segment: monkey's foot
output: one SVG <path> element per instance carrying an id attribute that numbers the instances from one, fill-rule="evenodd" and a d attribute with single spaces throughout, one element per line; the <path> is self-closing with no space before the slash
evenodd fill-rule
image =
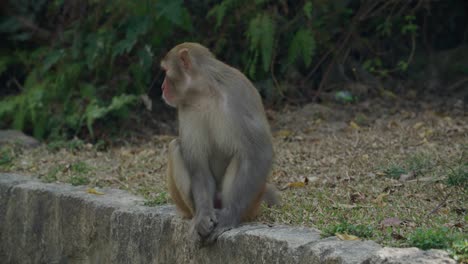
<path id="1" fill-rule="evenodd" d="M 203 246 L 207 246 L 211 245 L 215 242 L 216 242 L 220 235 L 221 235 L 225 232 L 230 230 L 234 228 L 235 227 L 230 226 L 220 227 L 217 226 L 211 233 L 209 236 L 201 241 L 202 245 Z"/>
<path id="2" fill-rule="evenodd" d="M 213 231 L 218 222 L 216 216 L 214 212 L 209 212 L 205 213 L 201 213 L 195 216 L 192 226 L 193 228 L 193 233 L 195 233 L 202 239 L 203 239 L 209 236 Z"/>

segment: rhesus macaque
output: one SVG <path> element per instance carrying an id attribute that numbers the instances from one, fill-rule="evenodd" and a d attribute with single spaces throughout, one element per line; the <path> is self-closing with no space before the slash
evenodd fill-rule
<path id="1" fill-rule="evenodd" d="M 169 192 L 178 209 L 186 218 L 192 218 L 192 231 L 203 243 L 212 243 L 222 233 L 255 216 L 263 199 L 273 205 L 276 201 L 276 193 L 274 188 L 266 182 L 272 165 L 273 151 L 270 129 L 265 115 L 261 97 L 251 82 L 239 71 L 216 59 L 208 49 L 198 43 L 184 43 L 172 48 L 160 64 L 166 75 L 162 85 L 163 98 L 168 105 L 178 108 L 179 137 L 170 143 L 168 153 L 168 167 L 167 176 Z"/>

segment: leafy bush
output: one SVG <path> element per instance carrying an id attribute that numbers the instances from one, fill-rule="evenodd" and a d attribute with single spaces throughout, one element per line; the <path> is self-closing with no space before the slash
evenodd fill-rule
<path id="1" fill-rule="evenodd" d="M 153 79 L 152 72 L 155 48 L 160 54 L 168 43 L 164 43 L 175 29 L 190 30 L 191 24 L 187 11 L 183 6 L 183 1 L 145 1 L 141 3 L 121 1 L 46 1 L 21 0 L 8 2 L 9 13 L 0 18 L 0 34 L 9 41 L 11 52 L 3 54 L 0 58 L 0 78 L 6 81 L 9 93 L 0 102 L 0 126 L 10 126 L 16 129 L 28 131 L 38 138 L 59 138 L 77 135 L 95 137 L 94 126 L 97 121 L 109 122 L 127 117 L 129 109 L 137 102 L 138 96 L 146 93 Z M 22 70 L 18 73 L 12 71 L 17 68 Z M 159 10 L 156 14 L 152 13 L 154 9 Z"/>
<path id="2" fill-rule="evenodd" d="M 142 94 L 160 95 L 159 89 L 150 89 L 163 78 L 155 69 L 162 55 L 175 44 L 187 40 L 200 42 L 209 47 L 223 60 L 239 68 L 253 79 L 268 102 L 281 102 L 286 97 L 308 100 L 316 97 L 325 85 L 333 81 L 373 82 L 377 78 L 387 81 L 393 77 L 404 78 L 411 74 L 416 75 L 428 61 L 424 51 L 428 45 L 440 50 L 468 44 L 464 36 L 468 23 L 464 11 L 467 3 L 462 0 L 429 2 L 400 0 L 392 1 L 332 1 L 310 0 L 288 1 L 254 0 L 192 1 L 174 0 L 118 1 L 74 0 L 10 0 L 3 4 L 0 13 L 0 35 L 4 40 L 0 54 L 0 97 L 0 127 L 13 127 L 30 133 L 39 138 L 99 138 L 102 133 L 96 133 L 96 128 L 114 127 L 121 120 L 127 118 L 130 111 L 138 111 L 137 102 Z M 465 74 L 468 66 L 463 59 L 452 66 L 458 73 Z"/>
<path id="3" fill-rule="evenodd" d="M 424 250 L 431 249 L 447 249 L 451 244 L 453 238 L 449 232 L 448 228 L 442 227 L 444 228 L 422 229 L 416 229 L 408 238 L 408 242 L 410 246 L 414 246 L 420 248 Z"/>

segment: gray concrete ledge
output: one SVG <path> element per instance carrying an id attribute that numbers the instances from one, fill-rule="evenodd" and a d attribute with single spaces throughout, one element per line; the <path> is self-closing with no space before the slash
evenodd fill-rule
<path id="1" fill-rule="evenodd" d="M 222 235 L 214 246 L 199 249 L 190 241 L 188 221 L 181 219 L 176 213 L 173 206 L 145 207 L 142 199 L 119 190 L 105 189 L 105 195 L 95 195 L 87 193 L 85 187 L 75 187 L 63 184 L 47 184 L 19 175 L 0 173 L 0 263 L 22 264 L 35 263 L 205 263 L 365 263 L 455 263 L 446 252 L 438 250 L 423 251 L 415 248 L 400 249 L 383 247 L 371 241 L 341 241 L 334 237 L 321 239 L 319 231 L 308 228 L 281 226 L 271 227 L 259 224 L 250 224 L 241 226 Z"/>

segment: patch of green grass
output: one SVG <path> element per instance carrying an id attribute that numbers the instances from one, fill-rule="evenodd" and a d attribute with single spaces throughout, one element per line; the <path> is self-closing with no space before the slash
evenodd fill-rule
<path id="1" fill-rule="evenodd" d="M 357 225 L 351 224 L 345 221 L 328 227 L 323 230 L 322 235 L 323 237 L 334 236 L 336 233 L 352 235 L 356 236 L 360 238 L 368 238 L 372 237 L 374 231 L 373 227 L 365 225 Z"/>
<path id="2" fill-rule="evenodd" d="M 449 252 L 454 259 L 460 263 L 468 263 L 468 239 L 461 239 L 454 242 L 449 250 Z"/>
<path id="3" fill-rule="evenodd" d="M 369 120 L 367 116 L 362 113 L 358 113 L 355 117 L 355 119 L 354 119 L 357 124 L 361 126 L 367 125 L 369 124 Z"/>
<path id="4" fill-rule="evenodd" d="M 451 170 L 448 175 L 447 182 L 448 185 L 455 186 L 468 187 L 468 164 L 465 164 Z"/>
<path id="5" fill-rule="evenodd" d="M 425 173 L 433 167 L 433 163 L 432 165 L 434 159 L 428 154 L 419 153 L 411 156 L 405 161 L 407 170 L 410 171 L 414 172 L 416 175 Z"/>
<path id="6" fill-rule="evenodd" d="M 165 192 L 160 192 L 154 197 L 150 199 L 146 198 L 148 199 L 144 202 L 144 205 L 149 206 L 155 206 L 165 204 L 169 203 L 168 202 L 168 194 Z"/>
<path id="7" fill-rule="evenodd" d="M 3 147 L 1 148 L 0 149 L 0 167 L 8 168 L 12 163 L 14 159 L 14 153 L 11 148 Z"/>
<path id="8" fill-rule="evenodd" d="M 410 234 L 407 240 L 409 246 L 414 246 L 420 248 L 424 250 L 433 249 L 446 249 L 450 247 L 451 243 L 454 239 L 453 235 L 450 233 L 449 229 L 445 227 L 439 228 L 429 228 L 425 229 L 421 228 L 416 229 L 413 233 Z"/>
<path id="9" fill-rule="evenodd" d="M 72 176 L 69 180 L 69 183 L 75 186 L 81 185 L 85 185 L 89 184 L 90 180 L 86 177 L 85 176 L 75 175 L 76 176 Z"/>
<path id="10" fill-rule="evenodd" d="M 397 179 L 403 174 L 414 173 L 414 175 L 418 175 L 423 174 L 429 171 L 433 166 L 433 160 L 430 155 L 421 153 L 417 153 L 405 159 L 405 161 L 399 164 L 395 163 L 390 165 L 386 168 L 383 169 L 383 171 L 387 177 Z"/>
<path id="11" fill-rule="evenodd" d="M 84 141 L 78 139 L 74 139 L 72 140 L 59 140 L 50 142 L 47 146 L 50 151 L 57 151 L 61 149 L 73 150 L 77 150 L 82 149 L 85 144 Z"/>
<path id="12" fill-rule="evenodd" d="M 399 175 L 405 174 L 407 173 L 406 169 L 401 166 L 396 164 L 393 164 L 388 167 L 389 168 L 384 169 L 384 172 L 387 177 L 397 179 L 401 176 Z"/>
<path id="13" fill-rule="evenodd" d="M 70 170 L 75 173 L 82 174 L 84 174 L 90 171 L 91 171 L 91 167 L 89 165 L 82 161 L 79 161 L 70 165 Z"/>
<path id="14" fill-rule="evenodd" d="M 56 166 L 50 169 L 47 174 L 43 177 L 40 179 L 44 182 L 49 183 L 57 181 L 57 174 L 64 169 L 64 166 L 62 165 L 58 165 L 60 166 Z"/>

